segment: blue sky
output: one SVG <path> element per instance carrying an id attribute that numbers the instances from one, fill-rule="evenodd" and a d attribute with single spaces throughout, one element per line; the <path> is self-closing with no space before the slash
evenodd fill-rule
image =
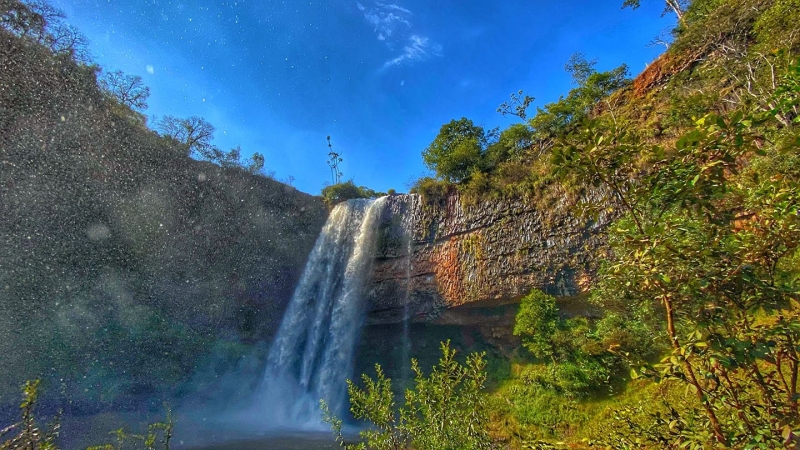
<path id="1" fill-rule="evenodd" d="M 598 60 L 598 69 L 606 70 L 627 62 L 633 74 L 638 73 L 664 49 L 647 44 L 675 24 L 672 16 L 661 17 L 663 2 L 646 2 L 639 10 L 621 9 L 622 0 L 507 1 L 445 0 L 404 0 L 380 2 L 372 0 L 237 1 L 161 0 L 53 0 L 53 4 L 66 12 L 69 21 L 90 38 L 92 55 L 102 68 L 141 76 L 151 89 L 148 116 L 202 116 L 217 128 L 215 143 L 225 149 L 241 145 L 245 157 L 257 151 L 265 155 L 267 169 L 275 172 L 277 180 L 293 177 L 296 188 L 317 195 L 329 177 L 326 136 L 330 135 L 335 150 L 342 154 L 344 178 L 377 190 L 406 191 L 409 181 L 427 173 L 420 155 L 444 123 L 464 116 L 488 128 L 512 123 L 496 112 L 498 105 L 519 89 L 537 98 L 534 107 L 555 100 L 570 89 L 570 78 L 562 68 L 572 53 L 579 51 Z"/>

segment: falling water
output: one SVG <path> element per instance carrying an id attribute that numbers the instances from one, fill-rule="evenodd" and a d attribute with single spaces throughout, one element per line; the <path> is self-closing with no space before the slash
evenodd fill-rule
<path id="1" fill-rule="evenodd" d="M 413 257 L 414 216 L 414 204 L 415 196 L 409 196 L 410 205 L 408 207 L 408 212 L 403 215 L 403 230 L 406 247 L 407 262 L 405 278 L 406 284 L 406 289 L 403 308 L 403 338 L 402 365 L 402 381 L 407 382 L 410 378 L 410 358 L 411 350 L 410 327 L 410 300 L 412 288 Z"/>
<path id="2" fill-rule="evenodd" d="M 385 204 L 385 197 L 377 200 L 353 200 L 337 205 L 332 212 L 313 249 L 270 351 L 258 401 L 270 428 L 308 429 L 322 427 L 319 402 L 322 398 L 336 414 L 346 411 L 346 379 L 351 375 L 355 346 L 363 318 L 362 293 L 366 277 L 370 269 L 377 238 L 376 228 Z"/>

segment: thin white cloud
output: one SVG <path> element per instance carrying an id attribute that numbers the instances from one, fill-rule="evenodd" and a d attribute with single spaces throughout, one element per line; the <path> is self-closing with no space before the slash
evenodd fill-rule
<path id="1" fill-rule="evenodd" d="M 428 37 L 413 35 L 409 38 L 408 44 L 404 46 L 402 54 L 386 62 L 382 69 L 385 70 L 392 67 L 410 64 L 427 59 L 433 56 L 441 56 L 442 47 L 438 44 L 432 43 Z"/>
<path id="2" fill-rule="evenodd" d="M 387 4 L 379 2 L 376 2 L 376 6 L 377 5 L 382 8 L 389 10 L 393 10 L 410 15 L 412 15 L 411 11 L 405 8 L 403 8 L 396 4 Z"/>
<path id="3" fill-rule="evenodd" d="M 412 26 L 410 19 L 412 15 L 411 11 L 394 4 L 386 4 L 377 2 L 372 6 L 368 7 L 357 1 L 357 6 L 363 14 L 366 21 L 371 25 L 379 40 L 384 40 L 396 34 L 401 34 Z"/>
<path id="4" fill-rule="evenodd" d="M 385 44 L 392 50 L 402 46 L 402 53 L 386 62 L 380 70 L 385 70 L 393 67 L 412 64 L 426 59 L 432 56 L 441 56 L 442 46 L 432 41 L 427 37 L 413 32 L 413 26 L 412 22 L 413 12 L 395 3 L 385 3 L 378 1 L 365 5 L 360 2 L 355 2 L 368 24 L 372 27 L 377 39 Z"/>

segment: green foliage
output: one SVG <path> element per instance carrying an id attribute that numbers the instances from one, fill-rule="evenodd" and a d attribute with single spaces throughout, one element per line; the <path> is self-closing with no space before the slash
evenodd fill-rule
<path id="1" fill-rule="evenodd" d="M 520 309 L 517 314 L 514 329 L 514 335 L 522 337 L 524 346 L 537 358 L 552 358 L 555 354 L 555 349 L 551 338 L 559 327 L 561 322 L 556 305 L 555 298 L 540 291 L 535 290 L 521 300 Z"/>
<path id="2" fill-rule="evenodd" d="M 617 316 L 610 314 L 596 323 L 582 317 L 567 319 L 561 318 L 554 298 L 539 291 L 533 291 L 523 298 L 516 319 L 514 334 L 522 337 L 523 346 L 544 363 L 528 367 L 522 377 L 525 383 L 538 385 L 569 397 L 584 396 L 608 386 L 612 374 L 622 370 L 622 357 L 640 360 L 648 357 L 650 353 L 647 346 L 649 339 L 641 324 L 618 320 Z"/>
<path id="3" fill-rule="evenodd" d="M 59 434 L 60 426 L 58 419 L 51 425 L 44 430 L 38 426 L 34 415 L 34 411 L 39 395 L 40 380 L 26 382 L 22 387 L 23 399 L 20 405 L 21 415 L 20 421 L 7 427 L 0 429 L 0 439 L 12 433 L 17 434 L 6 441 L 0 441 L 0 450 L 59 450 L 56 441 Z M 97 446 L 91 446 L 86 450 L 122 450 L 126 440 L 141 442 L 143 450 L 157 450 L 159 442 L 164 450 L 169 450 L 174 426 L 174 421 L 170 409 L 168 408 L 165 422 L 157 422 L 149 425 L 145 435 L 128 434 L 122 428 L 111 433 L 116 437 L 117 445 L 108 444 Z"/>
<path id="4" fill-rule="evenodd" d="M 462 118 L 450 122 L 442 126 L 439 133 L 434 140 L 422 153 L 423 159 L 427 167 L 435 172 L 438 177 L 449 182 L 459 182 L 467 179 L 475 169 L 480 169 L 483 162 L 483 155 L 488 139 L 486 133 L 482 127 L 474 125 L 472 121 L 466 118 Z"/>
<path id="5" fill-rule="evenodd" d="M 488 193 L 492 191 L 492 186 L 490 176 L 485 172 L 475 169 L 472 173 L 468 180 L 457 186 L 457 188 L 461 195 L 461 201 L 465 204 L 475 204 Z"/>
<path id="6" fill-rule="evenodd" d="M 658 311 L 664 316 L 663 332 L 673 351 L 657 365 L 641 365 L 638 375 L 685 384 L 692 397 L 669 411 L 676 418 L 663 422 L 659 436 L 666 442 L 700 448 L 713 440 L 720 445 L 777 447 L 796 433 L 800 422 L 797 409 L 798 342 L 800 331 L 797 303 L 800 298 L 800 268 L 793 263 L 800 237 L 800 194 L 795 165 L 784 166 L 786 151 L 797 153 L 797 140 L 781 148 L 764 148 L 762 132 L 768 127 L 786 125 L 774 113 L 765 117 L 734 112 L 726 116 L 709 115 L 697 120 L 694 128 L 677 141 L 674 150 L 646 146 L 627 138 L 624 130 L 594 122 L 572 137 L 554 159 L 557 169 L 601 183 L 620 203 L 626 215 L 611 229 L 612 261 L 600 274 L 600 304 L 627 305 L 627 310 Z M 637 153 L 654 162 L 651 170 L 633 180 Z M 782 166 L 785 173 L 767 172 L 764 168 Z"/>
<path id="7" fill-rule="evenodd" d="M 424 202 L 431 204 L 439 203 L 444 200 L 450 188 L 451 184 L 445 181 L 438 180 L 430 177 L 422 177 L 416 181 L 409 191 L 413 194 L 418 194 L 422 196 Z"/>
<path id="8" fill-rule="evenodd" d="M 509 408 L 508 414 L 512 417 L 518 428 L 516 432 L 521 435 L 524 440 L 537 439 L 554 439 L 566 433 L 570 428 L 577 427 L 586 422 L 587 417 L 579 408 L 576 399 L 568 397 L 559 392 L 542 385 L 535 378 L 536 374 L 532 373 L 536 369 L 528 367 L 524 370 L 519 380 L 501 392 L 504 402 Z"/>
<path id="9" fill-rule="evenodd" d="M 495 168 L 501 163 L 510 160 L 518 160 L 522 155 L 532 144 L 532 131 L 526 124 L 513 124 L 499 134 L 497 141 L 489 145 L 486 151 L 486 161 L 485 166 L 488 168 Z"/>
<path id="10" fill-rule="evenodd" d="M 16 432 L 16 436 L 14 436 L 4 442 L 0 442 L 0 450 L 57 450 L 55 441 L 58 435 L 59 426 L 57 422 L 44 431 L 39 428 L 34 417 L 34 409 L 38 398 L 40 381 L 36 380 L 27 382 L 22 387 L 23 395 L 23 399 L 20 405 L 21 417 L 20 422 L 7 427 L 0 430 L 0 439 L 11 433 Z"/>
<path id="11" fill-rule="evenodd" d="M 444 182 L 457 184 L 463 202 L 470 204 L 490 196 L 501 197 L 523 197 L 537 195 L 539 189 L 550 180 L 533 172 L 531 164 L 541 164 L 539 159 L 551 149 L 554 138 L 566 134 L 592 113 L 600 101 L 629 84 L 627 65 L 623 65 L 608 72 L 597 72 L 594 68 L 596 61 L 587 61 L 582 54 L 576 52 L 564 68 L 572 75 L 576 87 L 565 97 L 537 109 L 537 113 L 525 123 L 514 124 L 501 132 L 497 130 L 486 131 L 466 118 L 451 121 L 443 126 L 433 143 L 423 151 L 423 159 L 427 166 L 436 173 L 436 177 Z M 520 92 L 499 107 L 497 112 L 528 119 L 527 109 L 535 99 Z M 422 193 L 429 198 L 441 198 L 446 192 L 444 186 L 426 177 L 418 180 L 412 192 Z"/>
<path id="12" fill-rule="evenodd" d="M 486 400 L 483 391 L 486 379 L 484 354 L 471 354 L 463 365 L 455 361 L 455 352 L 447 342 L 441 345 L 442 357 L 427 377 L 416 361 L 412 359 L 412 370 L 415 375 L 413 389 L 406 390 L 404 405 L 396 409 L 390 379 L 386 378 L 380 366 L 376 365 L 376 379 L 362 375 L 363 389 L 348 380 L 348 391 L 351 403 L 351 411 L 356 419 L 368 422 L 371 427 L 359 433 L 364 443 L 354 446 L 346 446 L 341 435 L 341 421 L 332 416 L 323 401 L 323 409 L 326 421 L 331 424 L 338 441 L 348 448 L 399 450 L 409 448 L 424 450 L 463 450 L 491 448 L 487 428 L 488 421 Z"/>
<path id="13" fill-rule="evenodd" d="M 353 199 L 362 199 L 375 198 L 386 195 L 363 186 L 356 186 L 352 180 L 348 180 L 347 182 L 326 186 L 322 191 L 322 196 L 326 204 L 331 207 L 341 202 Z"/>
<path id="14" fill-rule="evenodd" d="M 793 49 L 800 41 L 800 37 L 796 31 L 798 22 L 800 19 L 800 1 L 796 0 L 778 0 L 771 2 L 770 6 L 756 19 L 753 28 L 754 33 L 759 41 L 767 50 L 784 49 Z"/>
<path id="15" fill-rule="evenodd" d="M 546 105 L 542 108 L 537 108 L 537 114 L 529 120 L 528 124 L 533 131 L 534 140 L 545 140 L 560 136 L 569 131 L 577 124 L 587 117 L 593 108 L 601 101 L 617 90 L 626 86 L 630 83 L 628 69 L 625 64 L 610 71 L 604 72 L 598 72 L 594 69 L 595 61 L 587 61 L 582 54 L 574 54 L 566 66 L 566 70 L 572 74 L 574 82 L 577 86 L 569 92 L 566 97 L 561 97 L 558 101 Z"/>

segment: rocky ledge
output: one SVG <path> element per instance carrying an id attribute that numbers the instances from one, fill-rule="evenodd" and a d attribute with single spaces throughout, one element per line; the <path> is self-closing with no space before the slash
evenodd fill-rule
<path id="1" fill-rule="evenodd" d="M 595 272 L 598 249 L 605 247 L 602 230 L 610 221 L 610 215 L 602 215 L 595 221 L 581 219 L 569 213 L 564 200 L 545 207 L 526 200 L 492 200 L 466 206 L 455 190 L 438 202 L 426 202 L 418 195 L 397 195 L 389 197 L 379 229 L 379 240 L 371 277 L 367 285 L 368 324 L 399 322 L 406 316 L 416 321 L 437 319 L 448 308 L 479 301 L 516 299 L 537 287 L 557 296 L 573 296 L 585 291 Z"/>

